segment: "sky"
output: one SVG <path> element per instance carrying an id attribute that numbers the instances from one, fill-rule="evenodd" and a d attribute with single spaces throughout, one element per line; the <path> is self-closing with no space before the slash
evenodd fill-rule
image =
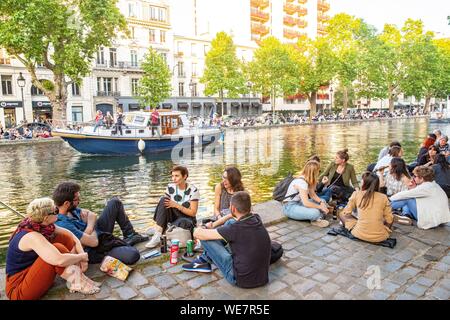
<path id="1" fill-rule="evenodd" d="M 378 30 L 382 30 L 385 23 L 395 24 L 399 27 L 403 26 L 404 21 L 408 18 L 421 19 L 424 23 L 426 30 L 435 32 L 437 37 L 450 37 L 450 27 L 447 16 L 450 16 L 450 0 L 329 0 L 331 7 L 331 16 L 337 13 L 344 12 L 362 18 L 368 23 L 375 26 Z"/>

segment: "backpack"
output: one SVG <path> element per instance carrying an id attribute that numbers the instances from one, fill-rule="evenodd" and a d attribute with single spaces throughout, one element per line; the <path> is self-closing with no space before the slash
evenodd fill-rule
<path id="1" fill-rule="evenodd" d="M 273 196 L 272 196 L 274 200 L 282 202 L 284 200 L 288 198 L 296 196 L 299 192 L 286 196 L 289 186 L 294 179 L 292 173 L 288 173 L 288 176 L 279 182 L 275 187 L 273 191 Z"/>
<path id="2" fill-rule="evenodd" d="M 271 251 L 270 264 L 272 264 L 279 260 L 283 254 L 284 251 L 281 244 L 277 242 L 273 241 L 271 241 Z"/>

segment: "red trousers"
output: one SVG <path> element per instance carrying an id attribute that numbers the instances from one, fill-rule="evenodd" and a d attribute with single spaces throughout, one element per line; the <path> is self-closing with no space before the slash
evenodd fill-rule
<path id="1" fill-rule="evenodd" d="M 57 274 L 61 275 L 64 271 L 66 267 L 59 267 L 48 264 L 43 259 L 39 257 L 31 266 L 24 270 L 11 276 L 7 276 L 6 281 L 6 295 L 11 300 L 36 300 L 41 298 L 51 287 Z M 69 253 L 75 245 L 73 238 L 69 236 L 58 234 L 55 238 L 52 243 L 61 253 Z"/>

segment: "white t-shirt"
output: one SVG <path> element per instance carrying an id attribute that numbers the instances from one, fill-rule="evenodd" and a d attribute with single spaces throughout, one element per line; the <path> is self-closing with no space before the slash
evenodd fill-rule
<path id="1" fill-rule="evenodd" d="M 187 186 L 185 190 L 181 190 L 173 183 L 169 183 L 167 187 L 165 192 L 166 196 L 170 197 L 171 199 L 172 200 L 185 207 L 188 208 L 190 207 L 190 201 L 199 201 L 200 197 L 200 194 L 198 188 L 191 184 L 187 183 Z"/>
<path id="2" fill-rule="evenodd" d="M 297 178 L 292 181 L 289 186 L 286 194 L 285 197 L 293 194 L 298 193 L 295 197 L 290 197 L 285 199 L 284 202 L 288 202 L 292 201 L 301 202 L 300 192 L 299 194 L 298 191 L 295 187 L 296 186 L 303 190 L 308 191 L 309 188 L 307 182 L 301 177 L 302 178 Z"/>
<path id="3" fill-rule="evenodd" d="M 391 155 L 387 155 L 385 156 L 379 160 L 374 168 L 373 172 L 377 171 L 380 168 L 384 167 L 389 166 L 393 157 Z M 386 171 L 389 169 L 387 168 L 384 170 Z"/>

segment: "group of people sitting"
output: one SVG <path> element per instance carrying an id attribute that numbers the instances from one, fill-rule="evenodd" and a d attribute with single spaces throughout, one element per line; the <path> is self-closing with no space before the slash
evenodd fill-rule
<path id="1" fill-rule="evenodd" d="M 9 140 L 18 140 L 38 138 L 47 138 L 51 137 L 51 133 L 47 130 L 41 128 L 37 128 L 33 130 L 29 129 L 26 124 L 17 128 L 4 129 L 0 122 L 0 139 Z"/>

